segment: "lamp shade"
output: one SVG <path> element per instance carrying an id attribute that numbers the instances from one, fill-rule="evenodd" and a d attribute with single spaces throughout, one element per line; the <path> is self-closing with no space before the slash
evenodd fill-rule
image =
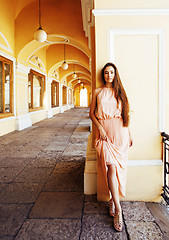
<path id="1" fill-rule="evenodd" d="M 62 69 L 64 70 L 68 69 L 68 64 L 64 61 L 62 65 Z"/>
<path id="2" fill-rule="evenodd" d="M 34 34 L 34 40 L 35 38 L 38 42 L 42 42 L 46 41 L 47 37 L 47 35 L 45 31 L 41 28 L 40 28 L 36 30 Z"/>
<path id="3" fill-rule="evenodd" d="M 77 76 L 78 75 L 74 72 L 72 75 L 73 78 L 75 79 Z"/>

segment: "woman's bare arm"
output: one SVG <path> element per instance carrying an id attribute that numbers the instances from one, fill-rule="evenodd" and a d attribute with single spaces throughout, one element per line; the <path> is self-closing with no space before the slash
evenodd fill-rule
<path id="1" fill-rule="evenodd" d="M 104 129 L 97 119 L 95 115 L 95 111 L 97 103 L 97 96 L 102 89 L 103 88 L 97 88 L 97 90 L 96 88 L 92 97 L 92 101 L 90 107 L 90 117 L 91 119 L 98 129 L 100 133 L 101 138 L 105 139 L 106 137 L 106 133 Z"/>
<path id="2" fill-rule="evenodd" d="M 130 148 L 133 144 L 133 141 L 129 127 L 128 126 L 129 136 L 129 146 Z"/>

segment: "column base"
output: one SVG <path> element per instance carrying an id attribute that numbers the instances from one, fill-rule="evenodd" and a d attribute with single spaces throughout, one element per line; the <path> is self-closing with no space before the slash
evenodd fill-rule
<path id="1" fill-rule="evenodd" d="M 86 155 L 85 167 L 84 174 L 84 194 L 89 195 L 96 194 L 97 192 L 97 161 L 96 152 L 94 148 L 92 146 L 92 134 L 90 134 L 88 138 L 87 150 Z"/>
<path id="2" fill-rule="evenodd" d="M 30 114 L 23 114 L 25 115 L 17 116 L 16 119 L 16 130 L 20 130 L 19 131 L 32 126 L 32 122 Z"/>

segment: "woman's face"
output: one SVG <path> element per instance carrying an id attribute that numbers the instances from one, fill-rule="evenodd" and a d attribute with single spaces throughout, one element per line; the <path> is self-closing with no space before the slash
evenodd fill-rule
<path id="1" fill-rule="evenodd" d="M 115 75 L 115 69 L 111 66 L 107 66 L 104 71 L 104 78 L 106 83 L 112 83 L 114 79 Z"/>

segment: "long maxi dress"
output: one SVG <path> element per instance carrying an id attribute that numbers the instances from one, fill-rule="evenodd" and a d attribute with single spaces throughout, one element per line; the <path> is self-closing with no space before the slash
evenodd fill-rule
<path id="1" fill-rule="evenodd" d="M 128 156 L 129 140 L 129 132 L 127 127 L 123 127 L 123 121 L 121 115 L 121 103 L 118 104 L 115 98 L 113 88 L 108 88 L 104 87 L 97 96 L 97 108 L 95 112 L 95 116 L 103 127 L 106 132 L 107 136 L 106 140 L 101 139 L 98 129 L 96 133 L 95 147 L 98 153 L 101 163 L 106 183 L 108 188 L 107 177 L 107 165 L 114 164 L 117 170 L 117 178 L 120 196 L 125 196 L 125 188 L 126 184 L 127 168 L 126 170 Z"/>

